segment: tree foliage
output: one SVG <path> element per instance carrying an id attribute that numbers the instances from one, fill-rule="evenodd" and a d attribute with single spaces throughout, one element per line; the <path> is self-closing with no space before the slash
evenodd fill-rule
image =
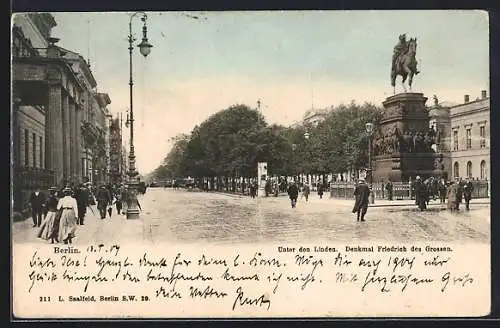
<path id="1" fill-rule="evenodd" d="M 151 175 L 157 179 L 187 176 L 197 177 L 232 176 L 256 177 L 256 165 L 258 161 L 268 162 L 268 173 L 278 175 L 293 175 L 301 173 L 313 173 L 320 174 L 345 172 L 349 169 L 367 166 L 367 153 L 368 141 L 364 126 L 368 122 L 373 122 L 376 126 L 381 117 L 381 109 L 367 102 L 361 106 L 353 102 L 348 105 L 333 107 L 326 113 L 323 121 L 316 125 L 306 123 L 293 127 L 287 127 L 279 125 L 268 125 L 261 113 L 244 105 L 234 105 L 213 115 L 192 130 L 189 135 L 181 135 L 172 139 L 173 146 L 162 163 Z M 304 138 L 307 131 L 309 138 Z"/>

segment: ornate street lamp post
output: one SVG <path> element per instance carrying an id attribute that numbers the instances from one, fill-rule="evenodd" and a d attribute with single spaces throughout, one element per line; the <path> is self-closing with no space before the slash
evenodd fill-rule
<path id="1" fill-rule="evenodd" d="M 305 149 L 304 149 L 306 152 L 306 159 L 307 157 L 310 161 L 310 157 L 308 151 L 308 149 L 309 151 L 307 142 L 310 136 L 310 135 L 306 129 L 306 132 L 304 134 L 304 139 L 306 140 Z M 306 173 L 306 181 L 310 182 L 309 179 L 309 175 L 310 171 L 309 169 Z"/>
<path id="2" fill-rule="evenodd" d="M 128 180 L 128 203 L 126 215 L 128 219 L 135 219 L 139 218 L 139 208 L 137 199 L 138 179 L 137 180 L 138 173 L 135 167 L 134 136 L 134 123 L 133 100 L 133 87 L 132 60 L 133 44 L 136 40 L 132 34 L 132 21 L 138 14 L 142 14 L 143 29 L 142 27 L 143 37 L 141 43 L 138 45 L 140 52 L 144 57 L 148 56 L 153 46 L 148 42 L 147 33 L 147 24 L 146 26 L 147 16 L 145 12 L 136 12 L 130 17 L 129 26 L 129 33 L 128 37 L 129 47 L 129 76 L 130 98 L 130 116 L 128 122 L 130 126 L 130 149 L 128 159 L 129 157 Z"/>
<path id="3" fill-rule="evenodd" d="M 368 135 L 368 166 L 369 164 L 368 172 L 367 176 L 369 180 L 369 184 L 371 192 L 370 194 L 371 196 L 371 203 L 374 204 L 374 195 L 373 184 L 372 163 L 371 157 L 372 147 L 372 138 L 374 125 L 370 122 L 365 124 L 366 131 Z"/>

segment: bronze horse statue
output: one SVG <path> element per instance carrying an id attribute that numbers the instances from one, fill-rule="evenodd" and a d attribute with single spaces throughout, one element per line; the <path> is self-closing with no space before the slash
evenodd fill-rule
<path id="1" fill-rule="evenodd" d="M 409 76 L 408 82 L 410 90 L 411 91 L 413 76 L 418 74 L 419 72 L 417 69 L 417 61 L 415 57 L 416 56 L 417 42 L 417 38 L 411 38 L 408 42 L 407 50 L 396 59 L 396 63 L 393 70 L 391 72 L 391 85 L 393 88 L 393 93 L 395 93 L 395 87 L 396 77 L 401 74 L 402 78 L 402 84 L 405 92 L 407 91 L 405 83 Z"/>

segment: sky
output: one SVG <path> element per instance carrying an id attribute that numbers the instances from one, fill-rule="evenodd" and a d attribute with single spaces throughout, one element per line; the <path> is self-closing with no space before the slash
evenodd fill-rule
<path id="1" fill-rule="evenodd" d="M 170 138 L 182 133 L 188 133 L 212 114 L 235 104 L 245 104 L 255 108 L 260 98 L 262 112 L 268 123 L 290 124 L 301 119 L 306 111 L 312 108 L 323 108 L 353 101 L 360 103 L 367 101 L 380 105 L 385 98 L 393 94 L 390 78 L 392 52 L 400 34 L 417 38 L 417 60 L 421 73 L 414 78 L 412 92 L 423 92 L 431 104 L 433 94 L 441 101 L 461 103 L 466 93 L 474 100 L 485 89 L 489 92 L 489 26 L 487 13 L 480 11 L 262 11 L 258 12 L 147 12 L 148 38 L 153 47 L 148 57 L 144 58 L 135 46 L 133 60 L 135 129 L 134 138 L 138 169 L 143 175 L 157 167 L 171 148 Z M 128 33 L 130 13 L 108 13 L 53 13 L 58 25 L 52 31 L 52 36 L 60 38 L 58 45 L 79 53 L 90 60 L 91 69 L 98 84 L 98 91 L 108 93 L 112 102 L 108 107 L 115 116 L 129 108 L 129 80 Z M 133 34 L 139 43 L 142 37 L 140 15 L 132 20 Z M 396 92 L 403 92 L 398 79 Z"/>

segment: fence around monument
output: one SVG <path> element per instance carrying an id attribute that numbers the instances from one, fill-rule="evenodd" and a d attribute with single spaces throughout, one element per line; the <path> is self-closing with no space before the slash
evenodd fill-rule
<path id="1" fill-rule="evenodd" d="M 353 199 L 354 197 L 355 182 L 332 182 L 330 185 L 330 196 L 333 198 L 338 198 Z M 414 199 L 414 193 L 412 190 L 411 184 L 406 182 L 393 182 L 393 200 L 399 200 Z M 474 187 L 472 195 L 472 199 L 485 198 L 489 197 L 489 181 L 473 181 L 473 185 Z M 388 199 L 388 193 L 385 188 L 385 184 L 379 183 L 374 183 L 373 188 L 375 199 Z M 437 194 L 436 197 L 440 197 Z"/>

